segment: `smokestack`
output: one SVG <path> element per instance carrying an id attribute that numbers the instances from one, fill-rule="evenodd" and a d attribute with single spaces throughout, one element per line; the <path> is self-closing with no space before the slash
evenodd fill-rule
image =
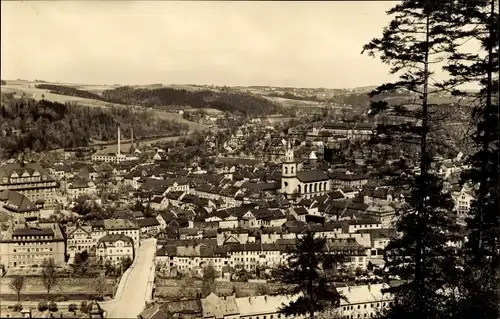
<path id="1" fill-rule="evenodd" d="M 133 128 L 131 128 L 131 148 L 129 149 L 132 149 L 134 141 Z"/>
<path id="2" fill-rule="evenodd" d="M 118 143 L 117 154 L 119 157 L 121 153 L 120 146 L 120 139 L 121 137 L 120 126 L 118 126 L 118 131 L 117 136 L 118 134 L 117 138 L 118 136 Z"/>

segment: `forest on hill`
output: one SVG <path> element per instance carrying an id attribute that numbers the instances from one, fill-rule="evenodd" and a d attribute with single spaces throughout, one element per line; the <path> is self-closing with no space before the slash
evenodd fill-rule
<path id="1" fill-rule="evenodd" d="M 100 140 L 116 140 L 117 126 L 120 125 L 125 139 L 130 133 L 130 129 L 133 128 L 135 137 L 143 137 L 165 135 L 179 135 L 188 132 L 188 126 L 171 120 L 160 119 L 154 116 L 153 112 L 149 110 L 137 110 L 125 107 L 98 108 L 78 105 L 69 103 L 65 104 L 44 100 L 36 101 L 32 99 L 16 99 L 13 94 L 2 94 L 0 110 L 0 145 L 1 155 L 9 157 L 18 152 L 28 148 L 35 151 L 41 151 L 62 148 L 69 148 L 89 145 L 91 139 Z"/>
<path id="2" fill-rule="evenodd" d="M 50 84 L 37 84 L 36 88 L 48 90 L 52 93 L 61 95 L 78 97 L 83 98 L 99 100 L 102 100 L 101 96 L 97 94 L 87 91 L 79 89 L 69 86 Z"/>
<path id="3" fill-rule="evenodd" d="M 200 90 L 192 91 L 184 89 L 170 88 L 137 88 L 126 86 L 106 90 L 100 95 L 71 87 L 59 85 L 47 84 L 41 84 L 36 86 L 37 88 L 50 90 L 51 93 L 99 100 L 111 103 L 130 105 L 138 105 L 158 109 L 163 109 L 169 106 L 189 106 L 193 108 L 214 108 L 225 112 L 238 113 L 249 116 L 258 116 L 282 113 L 283 109 L 278 103 L 269 100 L 260 96 L 247 93 L 226 91 Z"/>

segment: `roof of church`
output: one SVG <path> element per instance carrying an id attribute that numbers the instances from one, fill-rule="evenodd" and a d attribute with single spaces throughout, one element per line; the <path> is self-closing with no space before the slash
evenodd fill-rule
<path id="1" fill-rule="evenodd" d="M 302 182 L 306 182 L 306 183 L 310 182 L 325 181 L 329 180 L 329 176 L 323 171 L 319 170 L 313 170 L 311 171 L 301 171 L 297 172 L 297 178 Z"/>

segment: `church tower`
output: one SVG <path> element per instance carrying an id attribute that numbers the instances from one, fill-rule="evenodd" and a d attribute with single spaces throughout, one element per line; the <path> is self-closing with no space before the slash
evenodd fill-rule
<path id="1" fill-rule="evenodd" d="M 297 176 L 296 178 L 297 170 L 297 164 L 294 159 L 294 152 L 292 147 L 290 141 L 288 141 L 285 152 L 285 157 L 282 163 L 282 175 L 281 190 L 284 195 L 288 198 L 292 198 L 297 188 Z"/>

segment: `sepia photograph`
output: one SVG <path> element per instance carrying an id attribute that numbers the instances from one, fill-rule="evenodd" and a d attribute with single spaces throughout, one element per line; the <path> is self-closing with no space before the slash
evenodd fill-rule
<path id="1" fill-rule="evenodd" d="M 499 70 L 500 8 L 498 0 L 287 1 L 174 1 L 164 0 L 34 1 L 2 0 L 1 7 L 0 204 L 0 318 L 237 319 L 500 319 L 500 143 Z"/>

